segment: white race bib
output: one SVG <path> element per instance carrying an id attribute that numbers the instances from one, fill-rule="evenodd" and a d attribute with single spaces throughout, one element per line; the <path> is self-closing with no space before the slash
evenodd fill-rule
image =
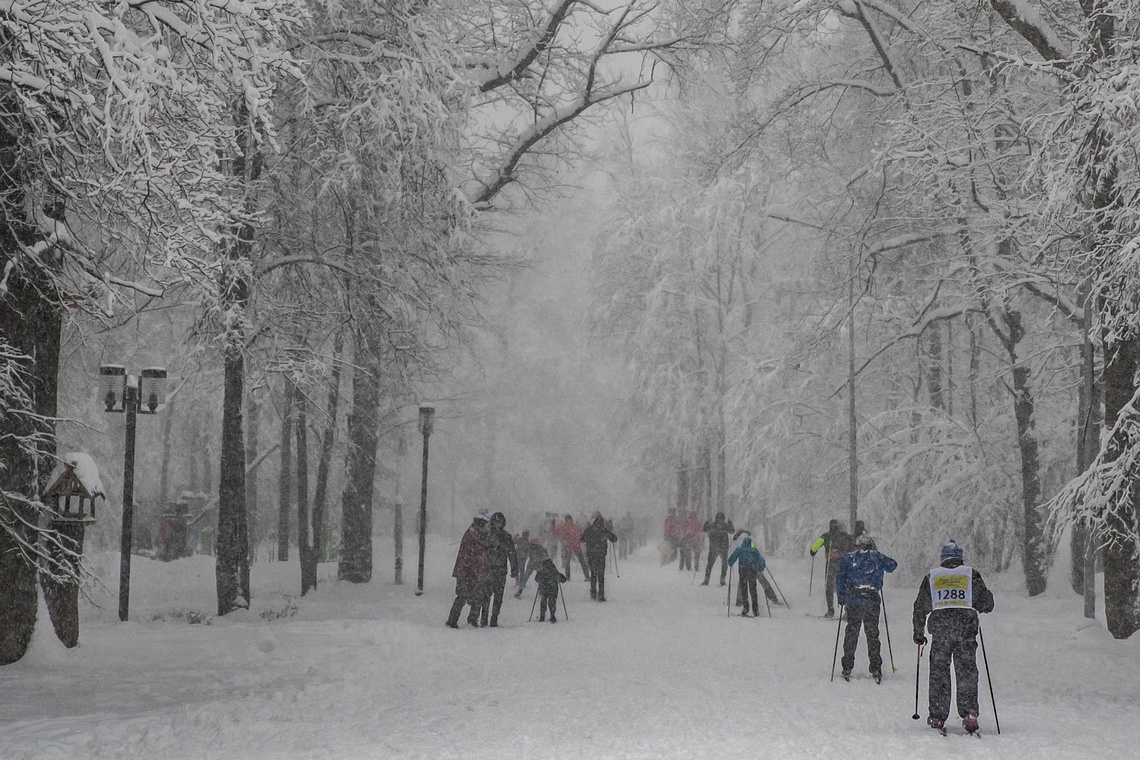
<path id="1" fill-rule="evenodd" d="M 973 572 L 971 567 L 963 565 L 955 568 L 935 568 L 931 570 L 929 583 L 932 602 L 932 609 L 967 608 L 972 608 L 972 578 Z"/>

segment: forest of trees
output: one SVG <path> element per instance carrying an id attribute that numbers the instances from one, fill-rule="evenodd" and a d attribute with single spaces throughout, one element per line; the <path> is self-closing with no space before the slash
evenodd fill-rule
<path id="1" fill-rule="evenodd" d="M 82 399 L 98 363 L 171 361 L 171 346 L 181 347 L 165 416 L 140 423 L 161 426 L 159 504 L 172 497 L 170 439 L 181 440 L 189 486 L 212 511 L 218 615 L 249 605 L 249 562 L 268 535 L 280 560 L 296 545 L 304 591 L 316 584 L 316 562 L 335 556 L 342 580 L 370 581 L 377 473 L 410 444 L 404 410 L 464 361 L 485 294 L 525 262 L 491 242 L 499 218 L 559 201 L 557 178 L 588 159 L 600 124 L 610 206 L 596 233 L 590 322 L 597 351 L 623 358 L 632 376 L 626 414 L 613 428 L 650 482 L 665 483 L 678 506 L 747 513 L 771 544 L 808 534 L 822 515 L 844 510 L 897 537 L 902 560 L 921 562 L 922 536 L 954 534 L 993 569 L 1021 568 L 1029 595 L 1043 592 L 1049 567 L 1062 548 L 1081 593 L 1096 552 L 1104 566 L 1107 626 L 1120 639 L 1139 628 L 1136 467 L 1137 273 L 1135 47 L 1140 2 L 1121 0 L 849 0 L 658 2 L 647 0 L 442 0 L 145 0 L 14 0 L 0 9 L 0 665 L 20 660 L 31 639 L 41 573 L 56 583 L 82 583 L 39 495 L 60 451 L 60 399 Z M 258 467 L 272 457 L 281 476 L 274 494 L 261 493 Z M 641 113 L 660 125 L 651 141 L 638 126 Z M 97 336 L 113 357 L 87 350 Z"/>

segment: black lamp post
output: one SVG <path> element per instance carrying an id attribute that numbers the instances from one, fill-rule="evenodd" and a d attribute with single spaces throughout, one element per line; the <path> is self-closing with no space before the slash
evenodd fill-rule
<path id="1" fill-rule="evenodd" d="M 121 621 L 127 621 L 129 608 L 130 564 L 133 528 L 133 486 L 137 414 L 155 414 L 165 400 L 166 370 L 162 368 L 145 368 L 139 376 L 128 375 L 122 365 L 103 365 L 99 367 L 100 387 L 106 413 L 125 413 L 125 438 L 120 571 L 119 605 L 118 614 Z"/>
<path id="2" fill-rule="evenodd" d="M 428 458 L 429 446 L 429 440 L 433 427 L 434 408 L 430 406 L 420 406 L 418 428 L 423 437 L 422 474 L 421 497 L 419 519 L 419 544 L 418 575 L 416 595 L 422 595 L 423 591 L 426 538 Z"/>

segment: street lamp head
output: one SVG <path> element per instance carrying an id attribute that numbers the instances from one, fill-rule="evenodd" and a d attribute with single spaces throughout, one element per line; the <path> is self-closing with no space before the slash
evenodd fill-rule
<path id="1" fill-rule="evenodd" d="M 426 437 L 432 435 L 433 427 L 434 407 L 430 406 L 419 406 L 419 413 L 418 429 L 421 434 Z"/>
<path id="2" fill-rule="evenodd" d="M 122 410 L 126 383 L 126 368 L 121 365 L 100 365 L 99 370 L 99 391 L 107 413 Z"/>
<path id="3" fill-rule="evenodd" d="M 147 368 L 142 370 L 140 381 L 140 399 L 150 413 L 155 413 L 160 405 L 165 402 L 165 393 L 167 374 L 166 368 Z"/>

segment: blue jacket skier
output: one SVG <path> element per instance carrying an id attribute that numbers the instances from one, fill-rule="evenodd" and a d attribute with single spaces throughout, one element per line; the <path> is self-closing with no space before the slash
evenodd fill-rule
<path id="1" fill-rule="evenodd" d="M 850 680 L 861 627 L 866 633 L 870 672 L 877 684 L 882 680 L 882 661 L 879 634 L 879 623 L 882 587 L 884 582 L 884 573 L 893 572 L 898 566 L 895 560 L 875 550 L 871 536 L 865 532 L 856 537 L 856 550 L 844 555 L 839 561 L 836 574 L 837 599 L 840 606 L 846 609 L 847 621 L 842 662 L 842 675 L 845 680 Z"/>
<path id="2" fill-rule="evenodd" d="M 728 559 L 728 565 L 732 566 L 739 562 L 739 576 L 741 587 L 744 591 L 742 617 L 749 617 L 749 598 L 751 599 L 752 615 L 759 617 L 757 582 L 758 576 L 765 568 L 766 562 L 747 531 L 741 531 L 738 544 Z"/>

